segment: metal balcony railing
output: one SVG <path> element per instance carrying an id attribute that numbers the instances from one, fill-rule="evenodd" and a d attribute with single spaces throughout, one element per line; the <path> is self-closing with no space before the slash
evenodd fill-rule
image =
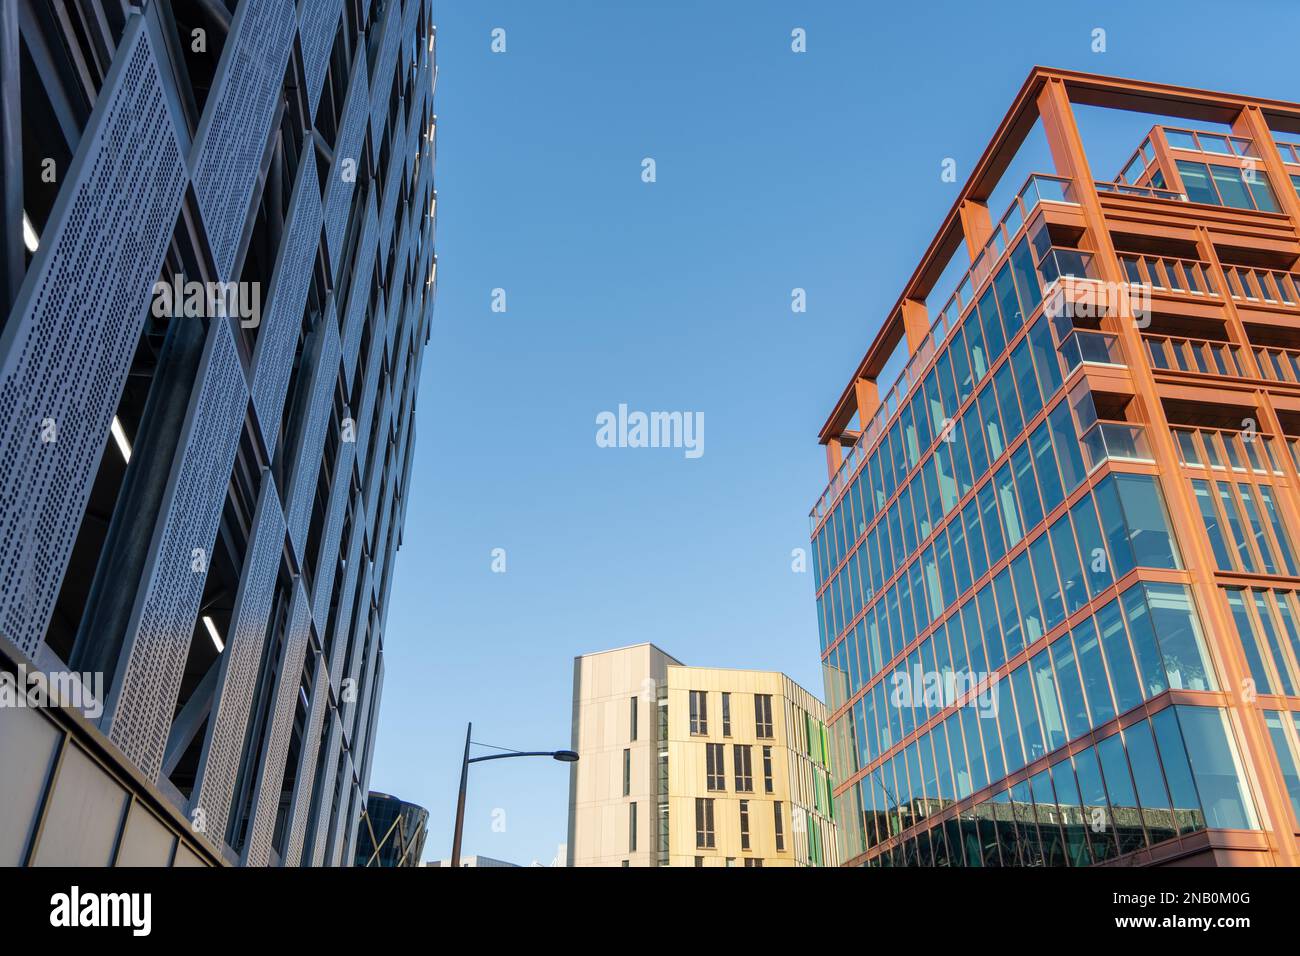
<path id="1" fill-rule="evenodd" d="M 1300 350 L 1276 347 L 1256 347 L 1253 351 L 1262 376 L 1275 381 L 1300 384 Z"/>
<path id="2" fill-rule="evenodd" d="M 1244 377 L 1246 372 L 1240 359 L 1240 347 L 1232 343 L 1190 338 L 1148 334 L 1144 334 L 1143 338 L 1153 367 L 1163 370 L 1175 370 L 1184 372 L 1237 377 Z"/>
<path id="3" fill-rule="evenodd" d="M 1241 266 L 1225 265 L 1224 270 L 1227 281 L 1229 295 L 1236 301 L 1257 302 L 1300 309 L 1300 275 L 1283 271 L 1262 269 Z"/>
<path id="4" fill-rule="evenodd" d="M 1207 263 L 1196 260 L 1122 253 L 1119 257 L 1128 280 L 1132 284 L 1149 286 L 1154 290 L 1173 292 L 1197 296 L 1216 297 L 1220 295 Z"/>
<path id="5" fill-rule="evenodd" d="M 1126 422 L 1098 421 L 1080 438 L 1087 468 L 1090 474 L 1107 461 L 1154 463 L 1143 426 Z"/>
<path id="6" fill-rule="evenodd" d="M 1275 436 L 1259 432 L 1198 427 L 1175 426 L 1172 430 L 1181 466 L 1215 471 L 1281 475 L 1282 471 L 1276 448 L 1277 440 Z"/>

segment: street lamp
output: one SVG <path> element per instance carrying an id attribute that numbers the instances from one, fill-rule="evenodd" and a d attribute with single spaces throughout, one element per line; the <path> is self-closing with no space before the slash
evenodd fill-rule
<path id="1" fill-rule="evenodd" d="M 490 760 L 517 757 L 549 756 L 560 762 L 571 763 L 578 761 L 580 755 L 570 750 L 544 751 L 510 751 L 470 758 L 469 754 L 471 743 L 472 722 L 467 727 L 466 740 L 461 774 L 451 860 L 451 868 L 459 868 L 469 764 Z"/>

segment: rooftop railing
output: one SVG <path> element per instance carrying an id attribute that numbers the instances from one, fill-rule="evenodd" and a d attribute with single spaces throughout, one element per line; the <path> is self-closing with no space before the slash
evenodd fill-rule
<path id="1" fill-rule="evenodd" d="M 1099 193 L 1109 193 L 1172 201 L 1187 202 L 1188 198 L 1186 194 L 1167 189 L 1145 186 L 1135 186 L 1117 182 L 1099 182 L 1094 183 Z"/>
<path id="2" fill-rule="evenodd" d="M 957 289 L 932 321 L 929 331 L 920 346 L 915 350 L 897 379 L 881 393 L 880 406 L 869 422 L 864 423 L 858 438 L 810 513 L 810 523 L 815 527 L 841 492 L 862 458 L 878 443 L 890 421 L 921 377 L 938 348 L 960 321 L 963 314 L 975 300 L 1000 257 L 1014 242 L 1033 212 L 1041 203 L 1050 202 L 1077 205 L 1071 180 L 1060 177 L 1036 173 L 1030 175 L 997 224 L 991 236 L 957 285 Z"/>
<path id="3" fill-rule="evenodd" d="M 1159 126 L 1152 128 L 1162 130 L 1167 144 L 1172 148 L 1185 151 L 1246 158 L 1258 158 L 1258 152 L 1249 138 L 1205 131 Z M 1128 186 L 1138 182 L 1155 161 L 1155 152 L 1149 134 L 1124 166 L 1116 182 Z"/>

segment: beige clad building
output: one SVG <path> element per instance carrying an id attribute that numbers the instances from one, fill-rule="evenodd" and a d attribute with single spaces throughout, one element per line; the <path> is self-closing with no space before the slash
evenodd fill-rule
<path id="1" fill-rule="evenodd" d="M 581 759 L 571 767 L 567 864 L 574 866 L 832 866 L 838 863 L 831 797 L 825 708 L 821 701 L 779 672 L 689 667 L 649 643 L 575 657 L 572 744 Z"/>

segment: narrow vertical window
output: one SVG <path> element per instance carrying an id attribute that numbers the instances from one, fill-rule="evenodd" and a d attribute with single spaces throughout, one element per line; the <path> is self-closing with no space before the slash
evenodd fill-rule
<path id="1" fill-rule="evenodd" d="M 726 692 L 721 693 L 722 719 L 722 733 L 725 738 L 731 736 L 730 705 L 730 694 Z"/>
<path id="2" fill-rule="evenodd" d="M 709 791 L 725 791 L 725 756 L 724 745 L 720 743 L 708 743 L 706 747 L 706 786 Z"/>
<path id="3" fill-rule="evenodd" d="M 630 698 L 629 721 L 629 741 L 636 741 L 638 738 L 638 698 L 634 696 Z"/>
<path id="4" fill-rule="evenodd" d="M 714 800 L 710 798 L 696 798 L 696 812 L 697 848 L 715 849 L 714 816 Z"/>
<path id="5" fill-rule="evenodd" d="M 734 749 L 733 760 L 734 766 L 735 786 L 736 792 L 753 792 L 752 765 L 752 745 L 735 744 Z"/>
<path id="6" fill-rule="evenodd" d="M 764 792 L 770 794 L 774 792 L 773 770 L 772 747 L 768 745 L 763 745 L 763 758 Z"/>
<path id="7" fill-rule="evenodd" d="M 756 737 L 769 739 L 773 737 L 772 708 L 772 695 L 755 695 Z"/>
<path id="8" fill-rule="evenodd" d="M 630 784 L 631 766 L 630 749 L 626 748 L 623 751 L 623 796 L 628 796 L 630 793 Z"/>
<path id="9" fill-rule="evenodd" d="M 773 803 L 774 811 L 775 841 L 775 847 L 777 851 L 784 851 L 784 832 L 782 804 L 779 800 Z"/>
<path id="10" fill-rule="evenodd" d="M 690 693 L 690 734 L 707 735 L 707 693 L 703 691 L 692 691 Z"/>
<path id="11" fill-rule="evenodd" d="M 629 834 L 628 838 L 629 852 L 637 852 L 637 803 L 634 801 L 629 804 Z"/>
<path id="12" fill-rule="evenodd" d="M 749 800 L 739 800 L 739 807 L 740 832 L 741 850 L 750 850 L 749 810 Z"/>

